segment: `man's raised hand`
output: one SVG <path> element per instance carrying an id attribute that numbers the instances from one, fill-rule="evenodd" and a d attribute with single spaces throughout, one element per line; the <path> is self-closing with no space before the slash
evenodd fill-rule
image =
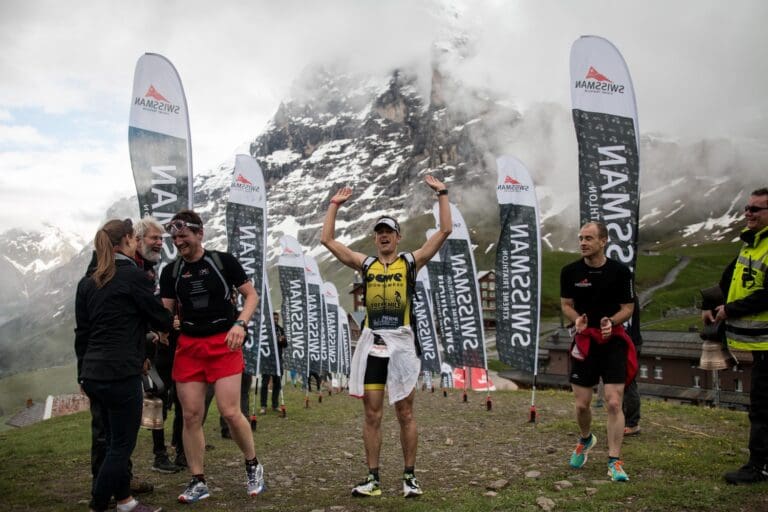
<path id="1" fill-rule="evenodd" d="M 346 202 L 350 198 L 352 194 L 352 189 L 349 187 L 343 187 L 331 198 L 330 203 L 335 204 L 339 206 Z"/>

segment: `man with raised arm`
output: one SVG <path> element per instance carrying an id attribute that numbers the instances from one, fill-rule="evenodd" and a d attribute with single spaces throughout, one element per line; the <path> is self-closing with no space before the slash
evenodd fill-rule
<path id="1" fill-rule="evenodd" d="M 439 206 L 439 229 L 418 249 L 412 253 L 398 253 L 397 248 L 401 238 L 400 225 L 393 217 L 382 216 L 373 225 L 376 256 L 372 257 L 353 251 L 335 239 L 335 223 L 338 210 L 352 195 L 352 188 L 345 187 L 338 191 L 331 200 L 322 229 L 321 242 L 340 262 L 361 273 L 365 286 L 364 297 L 367 317 L 353 356 L 350 380 L 350 395 L 363 398 L 365 416 L 363 434 L 368 472 L 366 479 L 352 489 L 353 496 L 380 496 L 379 458 L 382 438 L 381 429 L 385 383 L 388 388 L 390 404 L 394 404 L 400 427 L 400 436 L 404 459 L 403 493 L 406 498 L 422 495 L 422 490 L 414 474 L 418 435 L 413 413 L 414 393 L 420 370 L 419 347 L 411 326 L 411 310 L 416 273 L 435 255 L 452 230 L 452 222 L 446 186 L 436 178 L 427 175 L 424 182 L 436 193 Z"/>

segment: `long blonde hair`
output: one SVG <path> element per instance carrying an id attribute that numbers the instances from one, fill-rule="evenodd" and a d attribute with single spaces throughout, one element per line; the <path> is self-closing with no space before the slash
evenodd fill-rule
<path id="1" fill-rule="evenodd" d="M 119 246 L 126 235 L 133 236 L 133 230 L 132 221 L 129 219 L 122 220 L 114 219 L 107 222 L 102 228 L 98 230 L 94 239 L 94 244 L 97 261 L 96 268 L 91 276 L 95 282 L 98 289 L 107 284 L 114 276 L 116 272 L 115 258 L 114 253 L 115 248 Z"/>

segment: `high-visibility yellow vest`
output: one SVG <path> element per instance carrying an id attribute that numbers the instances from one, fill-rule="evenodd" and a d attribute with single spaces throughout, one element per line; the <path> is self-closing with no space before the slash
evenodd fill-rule
<path id="1" fill-rule="evenodd" d="M 768 226 L 756 233 L 753 244 L 744 243 L 739 253 L 734 269 L 727 299 L 727 303 L 747 297 L 755 291 L 768 285 L 765 280 L 766 272 L 768 268 Z M 726 334 L 729 347 L 737 350 L 754 351 L 761 351 L 768 350 L 768 302 L 764 309 L 756 314 L 747 316 L 730 318 L 726 319 Z"/>

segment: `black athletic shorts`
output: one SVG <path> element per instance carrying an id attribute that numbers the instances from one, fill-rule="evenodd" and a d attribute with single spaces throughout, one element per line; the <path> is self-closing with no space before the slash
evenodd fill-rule
<path id="1" fill-rule="evenodd" d="M 364 391 L 379 390 L 384 390 L 387 378 L 389 358 L 387 357 L 379 357 L 369 355 L 367 358 L 366 369 L 364 379 Z"/>
<path id="2" fill-rule="evenodd" d="M 604 384 L 625 384 L 626 370 L 627 346 L 624 339 L 614 337 L 606 343 L 599 343 L 591 341 L 588 357 L 582 362 L 570 356 L 570 383 L 585 387 L 592 387 L 598 384 L 601 376 Z"/>

